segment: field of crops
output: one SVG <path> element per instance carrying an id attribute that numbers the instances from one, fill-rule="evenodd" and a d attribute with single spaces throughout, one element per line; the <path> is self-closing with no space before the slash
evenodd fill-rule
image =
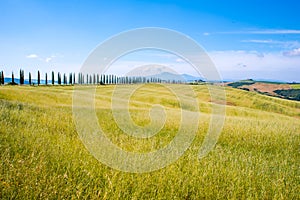
<path id="1" fill-rule="evenodd" d="M 198 161 L 198 152 L 209 125 L 211 106 L 210 97 L 205 85 L 193 85 L 192 87 L 196 94 L 201 112 L 201 118 L 195 139 L 190 147 L 180 159 L 165 168 L 149 173 L 126 173 L 111 168 L 101 163 L 91 155 L 79 138 L 73 119 L 72 104 L 73 86 L 0 86 L 0 150 L 1 154 L 0 175 L 0 199 L 6 199 L 114 199 L 296 199 L 300 198 L 299 192 L 300 172 L 299 164 L 300 156 L 300 102 L 286 100 L 232 88 L 226 88 L 227 103 L 225 123 L 220 137 L 214 149 L 205 157 Z M 164 127 L 155 137 L 147 139 L 135 139 L 122 132 L 115 123 L 111 109 L 111 99 L 115 86 L 98 86 L 95 95 L 96 101 L 95 106 L 100 126 L 113 143 L 128 151 L 141 152 L 155 151 L 167 145 L 173 138 L 179 128 L 180 118 L 180 106 L 175 95 L 162 85 L 154 84 L 150 84 L 140 87 L 132 96 L 130 100 L 131 117 L 138 125 L 142 126 L 150 122 L 149 109 L 153 104 L 159 104 L 165 107 L 167 119 Z M 132 87 L 126 85 L 117 87 Z"/>
<path id="2" fill-rule="evenodd" d="M 294 89 L 300 89 L 300 84 L 290 84 L 291 88 Z"/>

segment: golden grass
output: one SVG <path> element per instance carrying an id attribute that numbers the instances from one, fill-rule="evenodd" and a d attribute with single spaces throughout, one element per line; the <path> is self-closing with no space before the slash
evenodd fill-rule
<path id="1" fill-rule="evenodd" d="M 201 160 L 197 158 L 199 148 L 207 131 L 210 118 L 211 103 L 205 85 L 193 86 L 199 102 L 199 108 L 202 112 L 200 124 L 196 137 L 188 151 L 176 162 L 160 170 L 149 173 L 137 174 L 121 172 L 110 168 L 98 162 L 85 148 L 77 134 L 72 116 L 72 86 L 53 86 L 46 87 L 10 86 L 0 87 L 0 149 L 1 153 L 0 176 L 0 198 L 5 199 L 59 198 L 84 199 L 230 199 L 299 199 L 299 187 L 300 175 L 299 164 L 300 156 L 299 151 L 300 137 L 300 103 L 261 95 L 236 89 L 226 88 L 227 100 L 226 119 L 222 133 L 214 150 Z M 141 126 L 151 122 L 148 115 L 150 106 L 155 102 L 165 106 L 167 117 L 167 123 L 160 133 L 150 139 L 134 139 L 121 131 L 115 123 L 110 109 L 111 103 L 111 96 L 115 86 L 98 86 L 96 94 L 96 109 L 100 124 L 113 142 L 119 146 L 129 151 L 145 152 L 161 148 L 170 142 L 176 133 L 180 119 L 178 114 L 179 108 L 174 95 L 163 87 L 155 85 L 146 85 L 133 95 L 129 104 L 133 120 Z"/>

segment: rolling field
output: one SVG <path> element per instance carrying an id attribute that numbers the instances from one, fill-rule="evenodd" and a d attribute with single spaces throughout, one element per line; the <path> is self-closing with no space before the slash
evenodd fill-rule
<path id="1" fill-rule="evenodd" d="M 220 137 L 215 147 L 206 157 L 198 161 L 198 152 L 208 129 L 211 109 L 210 97 L 205 85 L 190 86 L 194 89 L 198 101 L 201 118 L 195 139 L 190 147 L 180 159 L 165 168 L 149 173 L 127 173 L 115 170 L 101 163 L 90 154 L 81 141 L 76 131 L 72 113 L 72 104 L 73 86 L 42 86 L 38 87 L 22 86 L 0 86 L 0 150 L 1 154 L 0 175 L 0 199 L 165 199 L 300 199 L 300 170 L 299 166 L 300 154 L 300 102 L 286 100 L 228 87 L 226 89 L 227 102 L 225 123 Z M 165 126 L 153 138 L 145 139 L 135 139 L 128 135 L 123 133 L 114 121 L 113 114 L 111 110 L 111 98 L 115 86 L 98 86 L 96 92 L 95 110 L 99 120 L 99 124 L 112 142 L 127 151 L 142 152 L 154 151 L 167 145 L 175 136 L 180 124 L 180 106 L 175 95 L 162 85 L 150 84 L 141 87 L 133 94 L 130 100 L 131 118 L 139 125 L 144 126 L 150 122 L 149 109 L 153 104 L 160 104 L 165 107 L 165 111 L 167 116 Z M 126 85 L 118 87 L 132 87 Z"/>
<path id="2" fill-rule="evenodd" d="M 291 86 L 290 84 L 291 88 L 296 89 L 300 89 L 300 84 L 291 84 Z"/>

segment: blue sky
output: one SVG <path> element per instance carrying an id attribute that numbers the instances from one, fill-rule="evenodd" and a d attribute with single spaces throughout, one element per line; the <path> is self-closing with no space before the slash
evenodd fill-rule
<path id="1" fill-rule="evenodd" d="M 81 65 L 92 50 L 104 40 L 120 32 L 136 28 L 149 27 L 161 27 L 175 30 L 187 35 L 195 40 L 206 50 L 224 79 L 243 79 L 248 78 L 293 81 L 300 81 L 300 1 L 294 0 L 277 1 L 255 0 L 236 1 L 230 0 L 219 1 L 213 0 L 184 1 L 158 0 L 147 1 L 143 0 L 135 1 L 92 1 L 76 0 L 72 1 L 20 0 L 0 0 L 0 68 L 7 74 L 22 68 L 26 71 L 36 71 L 49 72 L 53 70 L 62 72 L 79 71 Z M 156 58 L 138 55 L 139 56 L 129 56 L 120 61 L 110 72 L 117 73 L 124 73 L 117 68 L 124 64 L 123 69 L 153 62 L 160 62 L 169 66 L 177 66 L 177 70 L 181 73 L 194 73 L 185 68 L 183 64 L 178 58 L 162 60 Z"/>

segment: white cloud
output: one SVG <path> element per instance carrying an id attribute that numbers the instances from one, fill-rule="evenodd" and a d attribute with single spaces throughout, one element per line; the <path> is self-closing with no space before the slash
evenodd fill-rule
<path id="1" fill-rule="evenodd" d="M 31 55 L 27 55 L 26 58 L 38 58 L 38 55 L 34 54 L 29 54 Z"/>
<path id="2" fill-rule="evenodd" d="M 57 56 L 53 55 L 51 56 L 46 58 L 45 61 L 46 62 L 48 63 L 52 61 L 54 57 L 55 58 Z"/>
<path id="3" fill-rule="evenodd" d="M 260 30 L 248 30 L 232 31 L 220 32 L 210 33 L 206 33 L 207 35 L 214 34 L 251 34 L 266 35 L 270 35 L 287 34 L 300 34 L 300 30 L 292 29 L 262 29 Z"/>
<path id="4" fill-rule="evenodd" d="M 286 43 L 282 41 L 268 40 L 259 40 L 253 39 L 251 40 L 242 40 L 242 42 L 252 43 L 256 43 L 271 44 L 281 44 Z"/>
<path id="5" fill-rule="evenodd" d="M 284 52 L 283 55 L 288 56 L 300 56 L 300 48 L 296 48 L 298 49 L 294 49 L 290 51 Z"/>
<path id="6" fill-rule="evenodd" d="M 181 63 L 181 62 L 185 62 L 183 59 L 179 58 L 178 59 L 177 57 L 176 62 Z"/>
<path id="7" fill-rule="evenodd" d="M 250 31 L 247 33 L 258 34 L 300 34 L 300 30 L 284 29 L 280 29 L 274 30 L 275 29 L 271 30 L 262 30 Z"/>
<path id="8" fill-rule="evenodd" d="M 47 63 L 51 61 L 52 59 L 52 57 L 48 57 L 45 59 L 45 63 L 46 61 Z"/>
<path id="9" fill-rule="evenodd" d="M 46 57 L 41 57 L 36 54 L 30 54 L 26 56 L 26 58 L 33 59 L 38 59 L 40 61 L 48 63 L 52 61 L 53 61 L 54 58 L 58 57 L 62 58 L 64 56 L 60 55 L 59 56 L 57 55 L 53 55 Z"/>
<path id="10" fill-rule="evenodd" d="M 263 44 L 270 45 L 276 45 L 286 48 L 293 48 L 300 47 L 300 43 L 297 41 L 287 41 L 271 40 L 272 39 L 266 40 L 251 39 L 249 40 L 243 40 L 240 42 L 251 43 Z"/>

